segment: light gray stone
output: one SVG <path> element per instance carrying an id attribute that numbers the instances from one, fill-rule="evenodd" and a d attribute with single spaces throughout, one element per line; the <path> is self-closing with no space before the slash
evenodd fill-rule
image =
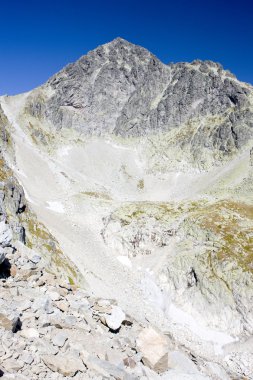
<path id="1" fill-rule="evenodd" d="M 81 359 L 76 358 L 66 354 L 67 355 L 46 355 L 42 356 L 42 359 L 45 364 L 48 368 L 54 372 L 58 372 L 64 376 L 74 376 L 78 371 L 85 372 L 85 367 L 82 362 Z"/>
<path id="2" fill-rule="evenodd" d="M 142 359 L 143 363 L 149 367 L 157 372 L 163 372 L 167 370 L 169 366 L 168 361 L 168 342 L 166 337 L 154 330 L 154 329 L 150 327 L 142 330 L 137 339 L 137 349 L 142 353 Z"/>
<path id="3" fill-rule="evenodd" d="M 110 315 L 105 315 L 105 320 L 107 325 L 110 329 L 114 331 L 118 330 L 121 326 L 122 323 L 125 319 L 125 314 L 119 306 L 112 306 L 111 313 Z"/>
<path id="4" fill-rule="evenodd" d="M 37 329 L 30 327 L 32 328 L 27 328 L 23 329 L 20 331 L 20 335 L 24 338 L 29 339 L 38 339 L 39 337 L 39 333 Z"/>
<path id="5" fill-rule="evenodd" d="M 52 337 L 52 342 L 55 346 L 62 347 L 63 347 L 63 346 L 68 338 L 66 334 L 61 332 L 58 333 Z"/>

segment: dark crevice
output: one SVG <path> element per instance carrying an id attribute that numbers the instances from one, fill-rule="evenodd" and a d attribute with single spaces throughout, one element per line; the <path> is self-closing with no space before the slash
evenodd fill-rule
<path id="1" fill-rule="evenodd" d="M 11 265 L 8 259 L 6 258 L 0 266 L 0 279 L 5 279 L 11 276 L 10 269 L 11 269 Z"/>

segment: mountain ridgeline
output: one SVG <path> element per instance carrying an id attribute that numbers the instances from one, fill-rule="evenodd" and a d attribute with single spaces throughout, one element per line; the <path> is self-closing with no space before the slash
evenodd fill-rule
<path id="1" fill-rule="evenodd" d="M 179 129 L 182 124 L 187 132 L 180 143 L 182 145 L 189 145 L 193 152 L 199 150 L 207 149 L 213 151 L 218 151 L 225 155 L 235 151 L 246 145 L 253 137 L 252 86 L 239 82 L 230 72 L 223 69 L 221 65 L 210 61 L 201 61 L 197 60 L 190 63 L 180 63 L 165 65 L 145 49 L 118 38 L 110 43 L 102 46 L 82 57 L 76 62 L 67 66 L 52 78 L 40 89 L 38 96 L 36 90 L 28 98 L 28 110 L 35 117 L 49 120 L 57 129 L 66 128 L 74 128 L 85 134 L 93 134 L 104 135 L 111 133 L 124 137 L 137 137 L 168 132 Z M 191 123 L 198 121 L 198 128 L 191 128 Z M 42 103 L 40 97 L 45 96 Z"/>

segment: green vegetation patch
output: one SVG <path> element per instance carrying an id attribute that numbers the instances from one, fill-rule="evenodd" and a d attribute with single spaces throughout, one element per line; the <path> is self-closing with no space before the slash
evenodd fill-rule
<path id="1" fill-rule="evenodd" d="M 143 190 L 144 188 L 144 179 L 140 179 L 137 184 L 137 187 L 139 190 Z"/>
<path id="2" fill-rule="evenodd" d="M 49 265 L 48 267 L 48 271 L 54 273 L 59 273 L 64 275 L 68 278 L 71 278 L 71 281 L 73 284 L 78 282 L 80 278 L 78 271 L 74 264 L 66 257 L 64 255 L 60 248 L 58 243 L 55 239 L 42 223 L 38 222 L 35 216 L 30 212 L 25 218 L 23 222 L 26 227 L 26 244 L 29 248 L 34 249 L 38 249 L 44 256 L 48 261 Z"/>
<path id="3" fill-rule="evenodd" d="M 0 181 L 6 181 L 12 174 L 11 170 L 6 166 L 4 159 L 0 159 Z"/>
<path id="4" fill-rule="evenodd" d="M 253 273 L 253 206 L 245 203 L 230 201 L 221 201 L 207 206 L 194 216 L 194 222 L 203 229 L 207 230 L 214 234 L 219 243 L 219 247 L 215 253 L 216 259 L 219 261 L 234 261 L 245 271 L 249 271 Z"/>
<path id="5" fill-rule="evenodd" d="M 82 192 L 79 194 L 83 195 L 93 198 L 107 200 L 111 200 L 111 197 L 106 193 L 97 192 L 89 191 L 85 191 L 87 192 Z"/>

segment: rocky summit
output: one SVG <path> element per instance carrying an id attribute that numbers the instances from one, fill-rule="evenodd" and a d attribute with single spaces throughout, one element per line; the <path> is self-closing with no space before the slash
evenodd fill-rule
<path id="1" fill-rule="evenodd" d="M 4 379 L 96 379 L 205 380 L 253 379 L 253 86 L 240 81 L 218 63 L 196 60 L 190 63 L 165 64 L 145 49 L 119 38 L 99 47 L 63 69 L 41 86 L 25 94 L 0 97 L 0 376 Z"/>

